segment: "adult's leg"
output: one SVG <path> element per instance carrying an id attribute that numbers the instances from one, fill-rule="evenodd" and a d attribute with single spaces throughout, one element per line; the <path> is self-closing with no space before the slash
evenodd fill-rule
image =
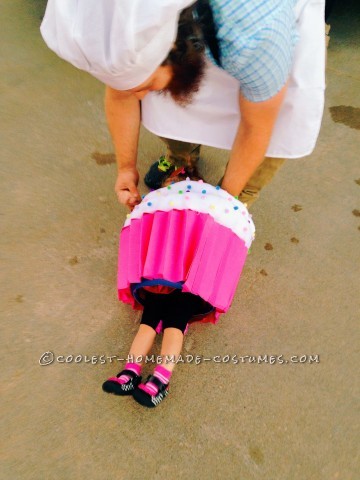
<path id="1" fill-rule="evenodd" d="M 201 145 L 197 144 L 179 141 L 166 138 L 162 137 L 158 137 L 166 144 L 167 149 L 166 152 L 166 159 L 172 163 L 178 166 L 185 166 L 191 169 L 196 169 L 200 154 Z"/>
<path id="2" fill-rule="evenodd" d="M 269 184 L 277 172 L 285 162 L 285 159 L 276 158 L 270 157 L 265 157 L 263 162 L 256 170 L 241 193 L 239 195 L 239 200 L 244 203 L 249 207 L 259 198 L 260 192 L 265 186 Z"/>
<path id="3" fill-rule="evenodd" d="M 264 186 L 270 183 L 272 179 L 284 163 L 285 159 L 276 158 L 270 157 L 265 157 L 263 162 L 256 170 L 252 176 L 247 183 L 244 189 L 239 195 L 239 200 L 245 204 L 249 207 L 259 198 L 260 192 Z M 223 178 L 223 176 L 217 184 L 221 185 Z"/>
<path id="4" fill-rule="evenodd" d="M 270 157 L 265 157 L 263 162 L 254 173 L 243 190 L 239 195 L 239 200 L 247 204 L 248 208 L 257 200 L 263 187 L 270 183 L 276 173 L 284 163 L 285 159 Z M 195 169 L 199 158 L 201 145 L 174 140 L 160 137 L 167 146 L 166 159 L 173 163 L 187 166 Z"/>

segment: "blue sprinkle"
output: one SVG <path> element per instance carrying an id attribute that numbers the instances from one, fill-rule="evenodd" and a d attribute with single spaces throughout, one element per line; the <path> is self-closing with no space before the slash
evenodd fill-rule
<path id="1" fill-rule="evenodd" d="M 152 206 L 152 203 L 150 202 L 147 203 L 148 206 Z"/>
<path id="2" fill-rule="evenodd" d="M 141 198 L 144 199 L 145 197 L 145 195 L 142 195 Z"/>
<path id="3" fill-rule="evenodd" d="M 193 187 L 191 185 L 187 185 L 187 189 L 191 189 Z"/>
<path id="4" fill-rule="evenodd" d="M 202 194 L 206 194 L 206 190 L 202 190 Z"/>
<path id="5" fill-rule="evenodd" d="M 214 188 L 216 188 L 216 190 L 220 190 L 220 186 L 218 185 Z"/>
<path id="6" fill-rule="evenodd" d="M 239 208 L 240 207 L 236 206 L 235 205 L 234 210 L 238 210 Z"/>

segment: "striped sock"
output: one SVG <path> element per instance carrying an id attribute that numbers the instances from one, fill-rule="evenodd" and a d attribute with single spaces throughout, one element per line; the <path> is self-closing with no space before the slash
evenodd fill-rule
<path id="1" fill-rule="evenodd" d="M 162 383 L 167 384 L 168 384 L 172 374 L 172 372 L 166 369 L 160 365 L 158 365 L 155 369 L 153 375 L 155 377 L 159 379 Z M 141 389 L 147 393 L 152 396 L 156 396 L 158 392 L 158 387 L 153 383 L 149 381 L 145 384 L 140 383 L 139 388 Z"/>
<path id="2" fill-rule="evenodd" d="M 132 371 L 137 375 L 140 375 L 141 369 L 141 365 L 136 363 L 129 363 L 131 362 L 127 363 L 126 364 L 124 369 Z M 118 378 L 118 382 L 121 384 L 124 384 L 128 382 L 130 380 L 130 376 L 126 375 L 122 375 Z"/>

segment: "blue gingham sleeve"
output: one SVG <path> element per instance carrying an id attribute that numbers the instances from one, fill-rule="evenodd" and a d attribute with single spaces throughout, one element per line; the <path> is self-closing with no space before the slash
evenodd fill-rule
<path id="1" fill-rule="evenodd" d="M 295 46 L 298 39 L 293 3 L 282 0 L 282 8 L 276 8 L 269 12 L 262 12 L 260 3 L 257 21 L 247 23 L 239 21 L 237 16 L 241 10 L 235 8 L 236 2 L 223 1 L 226 15 L 221 16 L 222 24 L 218 30 L 222 67 L 240 82 L 240 91 L 249 101 L 258 102 L 268 100 L 281 90 L 289 76 L 292 65 Z M 271 4 L 268 0 L 267 5 Z"/>

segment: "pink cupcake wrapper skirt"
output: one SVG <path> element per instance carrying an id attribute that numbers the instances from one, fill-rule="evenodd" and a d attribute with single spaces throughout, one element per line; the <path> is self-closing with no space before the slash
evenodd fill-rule
<path id="1" fill-rule="evenodd" d="M 120 300 L 131 305 L 137 309 L 142 309 L 131 293 L 131 285 L 139 283 L 145 279 L 153 280 L 160 279 L 183 283 L 183 291 L 198 295 L 213 306 L 217 312 L 212 320 L 215 324 L 219 315 L 227 311 L 231 304 L 248 252 L 245 242 L 228 228 L 217 223 L 211 215 L 190 210 L 172 210 L 168 212 L 158 211 L 144 215 L 138 219 L 133 219 L 130 224 L 122 229 L 120 236 L 118 271 L 118 295 Z"/>

